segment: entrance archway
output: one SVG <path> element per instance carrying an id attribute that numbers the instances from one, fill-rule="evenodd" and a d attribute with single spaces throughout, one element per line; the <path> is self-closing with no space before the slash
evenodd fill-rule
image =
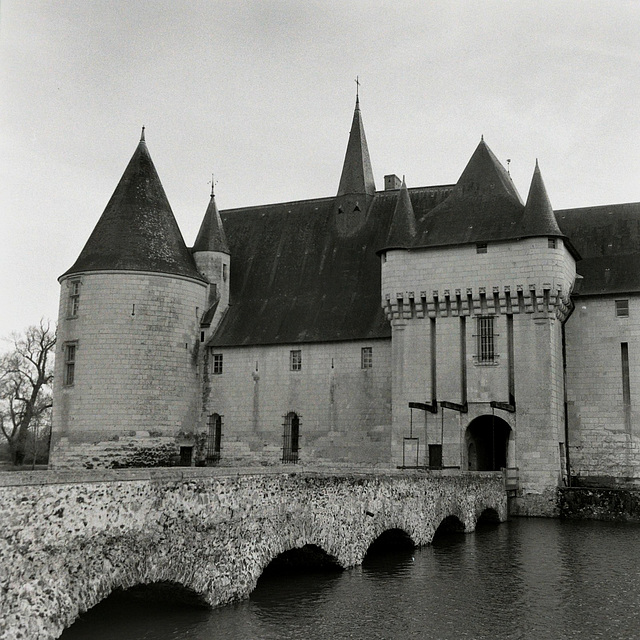
<path id="1" fill-rule="evenodd" d="M 472 471 L 495 471 L 507 466 L 507 455 L 509 438 L 511 433 L 511 428 L 508 423 L 501 418 L 493 415 L 484 415 L 476 418 L 467 426 L 466 435 L 467 468 Z"/>

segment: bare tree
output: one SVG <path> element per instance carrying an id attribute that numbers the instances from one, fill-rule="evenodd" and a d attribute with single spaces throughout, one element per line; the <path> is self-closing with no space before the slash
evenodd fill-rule
<path id="1" fill-rule="evenodd" d="M 48 321 L 41 320 L 38 326 L 30 326 L 22 335 L 12 334 L 13 349 L 0 357 L 0 430 L 8 441 L 11 456 L 13 464 L 22 464 L 25 458 L 30 428 L 42 427 L 49 418 L 52 405 L 53 351 L 56 340 L 56 333 Z"/>

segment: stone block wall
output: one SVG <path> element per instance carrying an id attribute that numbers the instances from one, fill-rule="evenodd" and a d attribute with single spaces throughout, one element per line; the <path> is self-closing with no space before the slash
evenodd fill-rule
<path id="1" fill-rule="evenodd" d="M 616 296 L 578 297 L 575 301 L 575 311 L 566 324 L 567 386 L 569 417 L 569 441 L 572 475 L 592 479 L 600 478 L 608 484 L 611 478 L 618 478 L 618 483 L 631 482 L 640 477 L 640 357 L 640 295 L 621 294 Z M 623 397 L 622 342 L 628 345 L 630 403 L 626 408 Z M 615 300 L 629 300 L 629 317 L 616 317 Z"/>
<path id="2" fill-rule="evenodd" d="M 403 439 L 409 435 L 410 415 L 409 402 L 429 402 L 434 399 L 466 405 L 469 412 L 453 415 L 448 408 L 441 418 L 440 433 L 433 433 L 434 443 L 443 443 L 443 464 L 466 468 L 465 432 L 473 418 L 494 413 L 490 401 L 509 403 L 511 394 L 515 394 L 516 414 L 512 417 L 498 410 L 496 414 L 511 426 L 506 465 L 519 468 L 520 488 L 526 494 L 544 493 L 557 487 L 562 475 L 561 447 L 564 443 L 564 401 L 561 326 L 569 311 L 569 295 L 575 279 L 575 261 L 561 241 L 553 249 L 544 237 L 489 244 L 486 253 L 478 253 L 475 245 L 406 251 L 400 250 L 388 251 L 382 269 L 382 303 L 392 324 L 393 358 L 393 461 L 402 461 Z M 493 317 L 495 362 L 482 363 L 478 358 L 478 317 Z M 513 327 L 513 385 L 510 384 L 508 322 Z M 430 438 L 427 427 L 434 416 L 423 416 L 425 445 L 422 460 L 426 463 Z M 466 389 L 462 385 L 466 373 Z"/>
<path id="3" fill-rule="evenodd" d="M 100 466 L 105 446 L 113 447 L 119 438 L 136 438 L 142 448 L 155 448 L 163 443 L 152 439 L 171 438 L 182 431 L 193 432 L 199 413 L 197 363 L 199 347 L 199 318 L 206 302 L 206 285 L 197 281 L 159 274 L 128 272 L 98 272 L 62 280 L 56 359 L 51 460 L 52 467 L 82 464 Z M 76 346 L 73 384 L 65 384 L 65 347 L 70 344 Z M 70 315 L 69 300 L 71 283 L 80 281 L 77 314 Z"/>
<path id="4" fill-rule="evenodd" d="M 279 464 L 282 458 L 285 415 L 295 412 L 300 420 L 299 461 L 303 463 L 389 464 L 390 455 L 391 401 L 391 373 L 390 340 L 370 341 L 208 349 L 203 362 L 204 394 L 200 428 L 205 429 L 208 415 L 216 413 L 223 417 L 221 465 L 248 464 Z M 372 368 L 362 368 L 362 348 L 372 348 Z M 292 350 L 301 352 L 301 369 L 292 372 L 290 362 Z M 223 369 L 221 374 L 213 373 L 212 354 L 223 355 Z"/>

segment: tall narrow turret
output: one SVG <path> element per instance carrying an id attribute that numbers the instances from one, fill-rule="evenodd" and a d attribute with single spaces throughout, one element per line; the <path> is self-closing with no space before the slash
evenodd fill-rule
<path id="1" fill-rule="evenodd" d="M 215 328 L 216 321 L 229 306 L 230 253 L 222 221 L 216 204 L 213 183 L 213 179 L 210 200 L 192 250 L 199 273 L 209 282 L 209 292 L 207 306 L 201 320 L 202 329 Z"/>

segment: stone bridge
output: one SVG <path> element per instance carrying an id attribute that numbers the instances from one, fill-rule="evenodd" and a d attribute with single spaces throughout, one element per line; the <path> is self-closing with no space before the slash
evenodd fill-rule
<path id="1" fill-rule="evenodd" d="M 502 475 L 489 473 L 446 475 L 441 472 L 396 471 L 317 471 L 301 469 L 246 470 L 194 469 L 113 470 L 106 472 L 39 472 L 0 475 L 0 638 L 56 638 L 81 614 L 108 596 L 114 589 L 159 582 L 177 583 L 191 590 L 213 606 L 248 597 L 265 567 L 281 553 L 315 544 L 345 569 L 361 563 L 371 543 L 387 530 L 400 529 L 418 546 L 430 543 L 438 526 L 450 515 L 458 519 L 466 532 L 473 531 L 480 515 L 488 509 L 503 522 L 508 515 Z"/>

